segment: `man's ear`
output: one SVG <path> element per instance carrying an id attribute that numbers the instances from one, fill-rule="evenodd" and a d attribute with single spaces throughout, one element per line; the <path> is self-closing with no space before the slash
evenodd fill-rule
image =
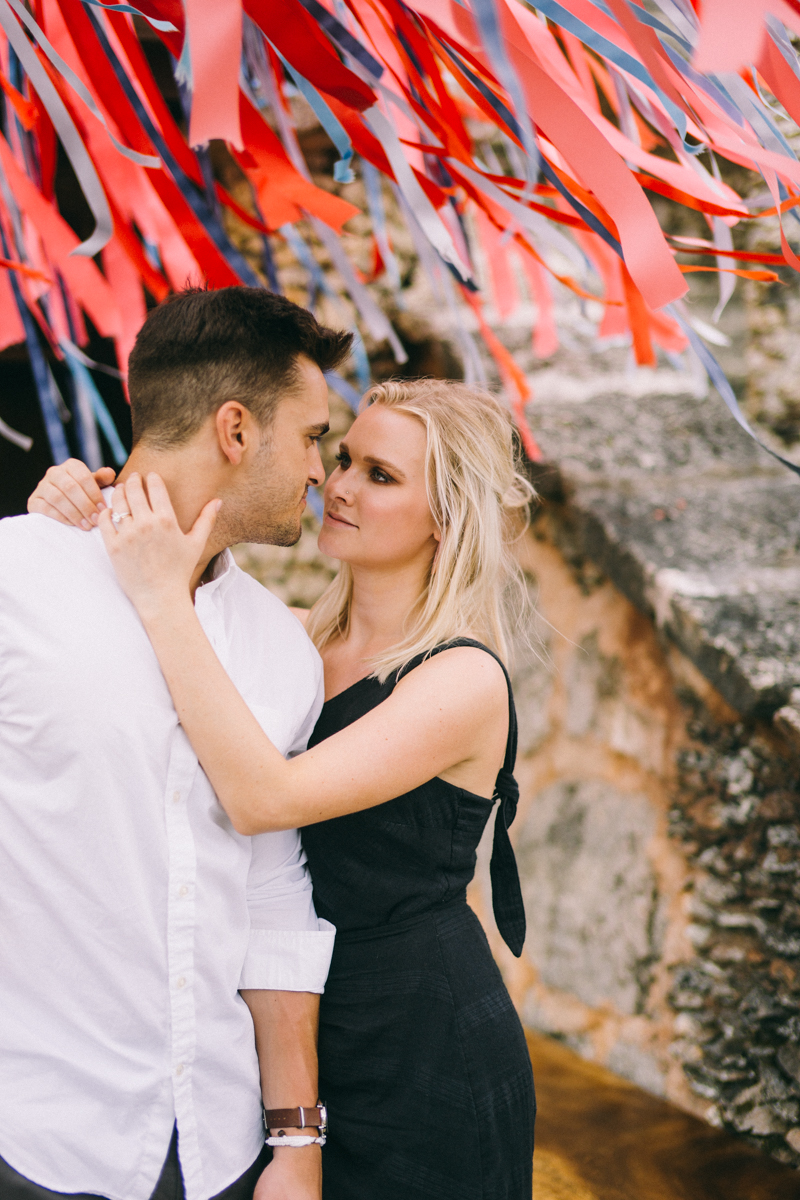
<path id="1" fill-rule="evenodd" d="M 228 401 L 218 409 L 215 418 L 216 433 L 221 451 L 231 464 L 237 466 L 241 464 L 245 453 L 251 445 L 257 429 L 248 408 L 238 401 Z"/>

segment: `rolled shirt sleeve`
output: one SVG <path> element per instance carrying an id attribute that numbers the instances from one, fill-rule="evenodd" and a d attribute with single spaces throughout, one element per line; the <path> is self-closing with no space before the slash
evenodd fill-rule
<path id="1" fill-rule="evenodd" d="M 252 838 L 252 858 L 247 890 L 247 898 L 251 927 L 248 947 L 239 984 L 240 989 L 265 989 L 322 993 L 329 969 L 335 934 L 335 927 L 317 916 L 313 905 L 312 886 L 298 830 L 258 835 Z"/>

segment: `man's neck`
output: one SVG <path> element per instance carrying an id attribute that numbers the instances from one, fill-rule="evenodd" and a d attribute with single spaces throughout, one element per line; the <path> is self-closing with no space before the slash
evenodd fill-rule
<path id="1" fill-rule="evenodd" d="M 185 534 L 191 529 L 200 512 L 208 501 L 214 498 L 215 494 L 211 488 L 206 465 L 196 461 L 189 448 L 178 451 L 162 451 L 139 444 L 132 451 L 116 482 L 123 485 L 133 472 L 138 472 L 145 482 L 148 473 L 155 472 L 162 478 L 169 494 L 179 526 Z M 191 583 L 192 596 L 200 583 L 208 580 L 210 562 L 225 548 L 224 544 L 217 545 L 213 536 L 195 570 Z"/>

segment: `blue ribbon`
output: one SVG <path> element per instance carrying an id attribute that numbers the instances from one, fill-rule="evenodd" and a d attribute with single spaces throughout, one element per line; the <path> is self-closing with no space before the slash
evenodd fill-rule
<path id="1" fill-rule="evenodd" d="M 685 113 L 668 98 L 656 84 L 647 70 L 639 61 L 615 44 L 598 33 L 554 0 L 536 0 L 536 7 L 557 24 L 572 33 L 600 55 L 607 58 L 618 67 L 626 71 L 656 93 L 671 117 L 685 145 L 687 129 L 687 118 Z M 606 6 L 596 0 L 589 0 L 594 6 L 612 17 Z"/>
<path id="2" fill-rule="evenodd" d="M 342 183 L 354 183 L 355 177 L 350 166 L 353 155 L 352 144 L 344 128 L 327 103 L 314 86 L 294 68 L 276 48 L 276 50 L 298 89 L 311 106 L 322 126 L 339 152 L 340 157 L 334 165 L 333 174 L 335 181 Z"/>
<path id="3" fill-rule="evenodd" d="M 57 387 L 40 345 L 34 321 L 24 301 L 17 281 L 10 271 L 10 280 L 18 310 L 23 324 L 35 386 L 54 463 L 58 464 L 71 457 L 62 420 L 59 414 Z"/>
<path id="4" fill-rule="evenodd" d="M 595 215 L 570 193 L 546 160 L 542 157 L 540 165 L 543 174 L 562 195 L 581 217 L 590 228 L 595 232 L 624 260 L 624 256 L 621 245 Z"/>
<path id="5" fill-rule="evenodd" d="M 307 306 L 311 311 L 315 306 L 317 295 L 321 292 L 329 295 L 333 294 L 319 265 L 301 235 L 297 232 L 292 224 L 287 223 L 279 228 L 279 232 L 284 238 L 300 264 L 308 272 L 308 295 Z"/>
<path id="6" fill-rule="evenodd" d="M 177 32 L 177 28 L 171 22 L 158 20 L 149 16 L 140 10 L 127 4 L 121 3 L 113 3 L 115 4 L 104 3 L 100 0 L 82 0 L 83 3 L 90 4 L 110 12 L 123 13 L 139 16 L 147 21 L 156 29 L 165 32 Z"/>
<path id="7" fill-rule="evenodd" d="M 69 369 L 72 375 L 76 389 L 81 389 L 89 403 L 93 416 L 105 437 L 116 465 L 121 467 L 127 460 L 128 454 L 120 438 L 113 419 L 98 390 L 87 367 L 66 343 L 62 342 L 61 346 Z M 85 460 L 91 466 L 87 455 L 86 438 L 79 422 L 79 436 Z"/>
<path id="8" fill-rule="evenodd" d="M 359 394 L 351 384 L 335 371 L 330 371 L 325 373 L 325 377 L 330 387 L 350 406 L 354 413 L 358 413 L 361 399 Z"/>
<path id="9" fill-rule="evenodd" d="M 742 412 L 734 392 L 722 368 L 715 357 L 688 323 L 673 306 L 669 305 L 665 309 L 677 322 L 689 340 L 693 349 L 698 356 L 711 381 L 739 426 L 768 453 L 796 474 L 800 476 L 800 466 L 771 449 L 761 441 L 747 421 Z"/>
<path id="10" fill-rule="evenodd" d="M 388 238 L 385 211 L 381 186 L 381 174 L 372 164 L 361 158 L 361 170 L 375 238 L 383 260 L 386 272 L 393 287 L 399 293 L 401 289 L 401 282 L 399 268 Z"/>
<path id="11" fill-rule="evenodd" d="M 494 0 L 472 0 L 472 12 L 478 26 L 482 42 L 498 78 L 512 102 L 517 114 L 520 139 L 528 157 L 529 180 L 534 184 L 537 172 L 539 153 L 534 131 L 519 78 L 508 56 Z"/>

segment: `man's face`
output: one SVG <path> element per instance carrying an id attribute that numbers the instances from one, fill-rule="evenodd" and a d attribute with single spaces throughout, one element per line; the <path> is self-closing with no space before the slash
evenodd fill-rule
<path id="1" fill-rule="evenodd" d="M 263 438 L 244 474 L 241 501 L 237 508 L 241 527 L 236 540 L 287 546 L 295 544 L 301 536 L 301 518 L 308 486 L 320 484 L 325 476 L 318 448 L 318 439 L 327 431 L 329 419 L 327 383 L 320 369 L 305 356 L 298 356 L 296 382 L 290 392 L 279 400 L 273 421 L 263 432 Z"/>

